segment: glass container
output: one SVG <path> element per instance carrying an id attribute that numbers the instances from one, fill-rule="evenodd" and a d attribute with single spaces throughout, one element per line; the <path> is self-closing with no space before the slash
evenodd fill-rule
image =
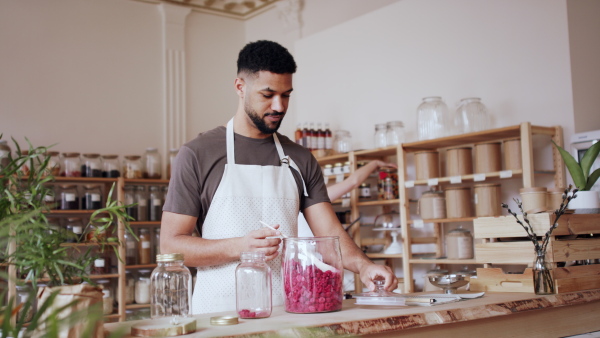
<path id="1" fill-rule="evenodd" d="M 149 208 L 148 217 L 148 221 L 160 221 L 162 216 L 162 210 L 163 202 L 162 194 L 160 190 L 160 187 L 156 186 L 150 186 L 149 190 L 148 199 L 148 210 Z"/>
<path id="2" fill-rule="evenodd" d="M 192 278 L 190 271 L 183 263 L 183 254 L 175 253 L 171 254 L 158 255 L 156 258 L 157 266 L 152 273 L 151 278 L 151 318 L 170 317 L 186 317 L 191 314 Z"/>
<path id="3" fill-rule="evenodd" d="M 146 191 L 146 186 L 140 185 L 135 187 L 135 203 L 137 203 L 137 221 L 148 221 L 148 197 Z"/>
<path id="4" fill-rule="evenodd" d="M 106 238 L 106 234 L 105 230 L 101 228 L 94 224 L 89 223 L 84 231 L 85 237 L 87 242 L 95 243 L 98 242 L 104 242 Z"/>
<path id="5" fill-rule="evenodd" d="M 16 298 L 15 305 L 18 306 L 22 304 L 24 305 L 20 308 L 19 308 L 17 320 L 20 323 L 26 323 L 32 321 L 33 315 L 36 311 L 36 304 L 35 300 L 30 302 L 30 307 L 25 311 L 25 304 L 29 301 L 30 297 L 36 297 L 32 293 L 30 286 L 26 285 L 22 286 L 18 285 L 16 287 Z"/>
<path id="6" fill-rule="evenodd" d="M 152 271 L 149 269 L 139 269 L 135 284 L 135 302 L 138 304 L 149 304 L 151 296 L 151 284 L 150 275 Z"/>
<path id="7" fill-rule="evenodd" d="M 124 199 L 126 207 L 126 211 L 129 216 L 133 218 L 133 220 L 137 221 L 138 219 L 138 206 L 132 204 L 136 203 L 136 197 L 135 199 L 136 190 L 136 186 L 126 185 L 124 187 Z"/>
<path id="8" fill-rule="evenodd" d="M 133 304 L 135 299 L 135 286 L 136 280 L 133 275 L 131 271 L 127 270 L 125 272 L 125 304 Z"/>
<path id="9" fill-rule="evenodd" d="M 94 210 L 102 208 L 102 198 L 101 187 L 98 185 L 83 185 L 82 206 L 82 210 Z"/>
<path id="10" fill-rule="evenodd" d="M 139 264 L 151 264 L 151 240 L 149 230 L 145 228 L 140 228 L 139 233 L 138 252 Z"/>
<path id="11" fill-rule="evenodd" d="M 91 274 L 97 275 L 108 274 L 111 272 L 111 264 L 110 253 L 109 249 L 105 250 L 99 250 L 94 260 L 92 265 Z"/>
<path id="12" fill-rule="evenodd" d="M 417 134 L 419 140 L 425 140 L 437 138 L 454 134 L 454 129 L 449 127 L 454 124 L 449 113 L 447 105 L 442 101 L 441 97 L 424 97 L 422 103 L 418 106 L 417 113 Z"/>
<path id="13" fill-rule="evenodd" d="M 167 179 L 170 179 L 171 177 L 171 171 L 176 157 L 178 153 L 179 149 L 174 148 L 169 150 L 169 157 L 167 165 Z"/>
<path id="14" fill-rule="evenodd" d="M 378 187 L 378 198 L 381 200 L 391 200 L 399 198 L 398 182 L 398 178 L 397 169 L 390 167 L 381 167 L 379 172 Z"/>
<path id="15" fill-rule="evenodd" d="M 60 155 L 58 151 L 50 151 L 45 155 L 49 157 L 48 164 L 47 162 L 45 173 L 46 175 L 59 176 L 60 176 L 61 168 L 61 161 L 59 155 Z"/>
<path id="16" fill-rule="evenodd" d="M 102 177 L 102 163 L 100 155 L 95 153 L 82 154 L 81 169 L 81 177 Z"/>
<path id="17" fill-rule="evenodd" d="M 58 194 L 59 198 L 58 209 L 63 210 L 75 210 L 79 209 L 79 197 L 76 185 L 67 184 L 63 185 L 58 185 Z"/>
<path id="18" fill-rule="evenodd" d="M 465 98 L 461 100 L 456 112 L 456 117 L 458 120 L 458 126 L 462 128 L 458 132 L 470 133 L 485 130 L 490 128 L 490 118 L 484 104 L 482 103 L 480 98 Z"/>
<path id="19" fill-rule="evenodd" d="M 56 190 L 54 186 L 47 186 L 47 190 L 46 194 L 43 199 L 43 202 L 44 206 L 50 210 L 57 209 L 56 196 Z"/>
<path id="20" fill-rule="evenodd" d="M 106 279 L 101 279 L 96 281 L 99 287 L 101 287 L 103 295 L 103 311 L 104 315 L 108 315 L 112 313 L 114 308 L 115 294 L 110 280 Z"/>
<path id="21" fill-rule="evenodd" d="M 126 252 L 126 265 L 135 265 L 137 260 L 137 242 L 133 235 L 125 231 L 124 236 Z"/>
<path id="22" fill-rule="evenodd" d="M 162 175 L 162 165 L 160 153 L 159 153 L 157 148 L 147 148 L 144 157 L 144 166 L 143 177 L 151 179 L 161 179 Z"/>
<path id="23" fill-rule="evenodd" d="M 401 121 L 391 121 L 386 123 L 386 145 L 388 146 L 402 144 L 405 140 L 404 124 Z"/>
<path id="24" fill-rule="evenodd" d="M 345 130 L 336 130 L 333 143 L 333 149 L 335 153 L 347 153 L 352 151 L 352 138 L 350 132 Z"/>
<path id="25" fill-rule="evenodd" d="M 101 160 L 102 158 L 102 177 L 109 178 L 116 178 L 120 177 L 120 167 L 119 162 L 118 155 L 111 154 L 109 155 L 102 155 Z"/>
<path id="26" fill-rule="evenodd" d="M 71 217 L 73 218 L 67 218 L 66 224 L 67 234 L 67 242 L 72 243 L 78 242 L 82 240 L 81 239 L 83 232 L 83 224 L 81 218 Z"/>
<path id="27" fill-rule="evenodd" d="M 159 227 L 156 227 L 154 231 L 154 244 L 153 249 L 154 247 L 153 253 L 153 257 L 156 257 L 161 254 L 160 245 L 160 231 L 161 231 Z"/>
<path id="28" fill-rule="evenodd" d="M 375 127 L 374 142 L 374 146 L 375 148 L 379 148 L 386 147 L 387 145 L 386 128 L 386 124 L 376 124 Z"/>
<path id="29" fill-rule="evenodd" d="M 143 178 L 143 164 L 140 156 L 136 155 L 126 155 L 123 164 L 123 177 L 127 179 L 139 179 Z"/>
<path id="30" fill-rule="evenodd" d="M 162 205 L 163 207 L 165 203 L 167 198 L 168 190 L 168 185 L 166 185 L 161 188 L 162 200 Z M 162 207 L 161 209 L 161 217 L 162 215 Z"/>
<path id="31" fill-rule="evenodd" d="M 370 184 L 368 183 L 361 183 L 359 187 L 359 199 L 364 200 L 366 200 L 371 199 L 371 195 Z"/>
<path id="32" fill-rule="evenodd" d="M 265 256 L 264 252 L 242 252 L 240 259 L 241 261 L 236 268 L 235 274 L 236 282 L 236 307 L 239 318 L 265 318 L 271 316 L 272 304 L 272 287 L 271 270 L 265 261 Z"/>
<path id="33" fill-rule="evenodd" d="M 10 159 L 11 149 L 6 140 L 0 140 L 0 170 L 6 167 L 10 163 Z"/>
<path id="34" fill-rule="evenodd" d="M 295 313 L 312 313 L 337 311 L 341 310 L 343 297 L 342 288 L 343 269 L 339 241 L 339 237 L 313 237 L 307 238 L 291 237 L 283 239 L 282 273 L 284 285 L 285 311 Z"/>
<path id="35" fill-rule="evenodd" d="M 75 152 L 61 154 L 63 155 L 62 159 L 61 172 L 60 176 L 71 177 L 81 177 L 81 165 L 80 154 Z"/>

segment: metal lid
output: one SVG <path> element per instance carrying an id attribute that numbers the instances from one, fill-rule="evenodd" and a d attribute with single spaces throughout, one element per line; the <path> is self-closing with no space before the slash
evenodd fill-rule
<path id="1" fill-rule="evenodd" d="M 323 167 L 327 168 L 331 168 L 334 166 L 331 164 L 327 164 Z"/>
<path id="2" fill-rule="evenodd" d="M 210 318 L 210 321 L 211 325 L 216 325 L 220 326 L 227 325 L 234 325 L 239 323 L 238 317 L 236 316 L 215 316 Z"/>
<path id="3" fill-rule="evenodd" d="M 340 162 L 336 163 L 335 162 L 334 167 L 340 167 L 344 165 Z"/>
<path id="4" fill-rule="evenodd" d="M 382 170 L 383 172 L 392 173 L 397 172 L 397 169 L 392 167 L 386 167 L 384 166 L 379 169 L 380 173 Z"/>
<path id="5" fill-rule="evenodd" d="M 370 188 L 370 184 L 368 183 L 363 183 L 358 187 L 363 188 Z"/>
<path id="6" fill-rule="evenodd" d="M 49 156 L 58 156 L 59 154 L 59 152 L 57 151 L 48 151 L 47 154 Z"/>
<path id="7" fill-rule="evenodd" d="M 172 253 L 168 254 L 160 254 L 156 256 L 156 261 L 159 262 L 166 262 L 183 261 L 184 257 L 184 255 L 180 253 Z"/>

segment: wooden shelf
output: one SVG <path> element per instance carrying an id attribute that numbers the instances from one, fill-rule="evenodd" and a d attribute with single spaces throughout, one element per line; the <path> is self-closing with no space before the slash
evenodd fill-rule
<path id="1" fill-rule="evenodd" d="M 146 308 L 150 308 L 150 304 L 128 304 L 124 307 L 127 309 L 137 309 Z"/>
<path id="2" fill-rule="evenodd" d="M 478 264 L 475 259 L 455 259 L 435 258 L 411 258 L 413 259 L 409 259 L 409 262 L 413 264 Z"/>
<path id="3" fill-rule="evenodd" d="M 162 222 L 158 221 L 133 221 L 129 223 L 132 226 L 160 226 Z"/>
<path id="4" fill-rule="evenodd" d="M 328 156 L 316 157 L 317 160 L 320 165 L 331 164 L 342 162 L 342 163 L 348 161 L 349 155 L 348 153 L 344 153 L 340 154 L 330 155 Z"/>
<path id="5" fill-rule="evenodd" d="M 61 243 L 60 246 L 63 247 L 83 247 L 100 246 L 100 244 L 99 243 L 91 242 L 85 242 L 83 243 Z M 118 244 L 116 243 L 106 243 L 103 245 L 108 246 L 118 246 Z"/>
<path id="6" fill-rule="evenodd" d="M 106 279 L 115 278 L 119 278 L 119 274 L 117 273 L 113 274 L 92 274 L 88 275 L 89 278 L 93 280 L 98 279 Z"/>
<path id="7" fill-rule="evenodd" d="M 375 259 L 379 259 L 396 258 L 401 258 L 404 256 L 401 254 L 394 254 L 376 253 L 366 253 L 367 257 Z"/>
<path id="8" fill-rule="evenodd" d="M 89 177 L 68 177 L 56 176 L 54 182 L 59 183 L 63 182 L 74 183 L 83 183 L 87 184 L 92 183 L 116 183 L 118 179 L 119 178 L 111 178 Z"/>
<path id="9" fill-rule="evenodd" d="M 374 206 L 399 205 L 399 199 L 395 199 L 391 200 L 379 200 L 367 201 L 357 202 L 356 205 L 360 207 L 369 206 Z"/>
<path id="10" fill-rule="evenodd" d="M 140 264 L 136 265 L 128 265 L 124 268 L 129 269 L 141 269 L 154 268 L 158 265 L 156 264 Z"/>
<path id="11" fill-rule="evenodd" d="M 354 156 L 362 158 L 361 159 L 367 159 L 371 158 L 374 159 L 383 157 L 392 156 L 396 155 L 398 148 L 397 146 L 390 146 L 388 147 L 380 148 L 364 150 L 361 150 L 354 152 Z"/>
<path id="12" fill-rule="evenodd" d="M 118 314 L 112 314 L 108 315 L 104 315 L 103 318 L 108 319 L 119 319 L 120 317 L 120 315 Z"/>
<path id="13" fill-rule="evenodd" d="M 129 179 L 125 178 L 123 182 L 127 185 L 142 184 L 169 184 L 169 180 L 165 179 Z"/>
<path id="14" fill-rule="evenodd" d="M 423 223 L 449 223 L 464 222 L 468 222 L 472 221 L 478 217 L 465 217 L 463 218 L 456 218 L 436 219 L 429 219 L 417 220 L 410 219 L 408 220 L 408 224 L 413 224 L 417 221 L 423 221 Z"/>
<path id="15" fill-rule="evenodd" d="M 44 213 L 46 213 L 52 215 L 71 215 L 75 214 L 82 215 L 90 215 L 97 210 L 88 210 L 74 209 L 72 210 L 50 210 Z"/>

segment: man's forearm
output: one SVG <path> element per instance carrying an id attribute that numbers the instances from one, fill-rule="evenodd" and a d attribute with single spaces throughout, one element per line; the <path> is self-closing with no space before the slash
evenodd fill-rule
<path id="1" fill-rule="evenodd" d="M 238 249 L 241 246 L 237 244 L 238 238 L 234 238 L 215 240 L 206 239 L 187 235 L 174 235 L 176 236 L 165 238 L 161 238 L 161 253 L 182 253 L 184 256 L 184 265 L 192 267 L 210 266 L 228 263 L 239 259 L 240 253 Z"/>

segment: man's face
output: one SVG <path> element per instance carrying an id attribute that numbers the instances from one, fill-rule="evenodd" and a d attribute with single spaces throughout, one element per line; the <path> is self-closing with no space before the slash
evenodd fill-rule
<path id="1" fill-rule="evenodd" d="M 255 75 L 246 77 L 246 92 L 244 98 L 244 110 L 255 126 L 262 134 L 273 134 L 278 130 L 288 107 L 289 100 L 292 90 L 292 74 L 277 74 L 265 71 L 261 71 Z"/>

